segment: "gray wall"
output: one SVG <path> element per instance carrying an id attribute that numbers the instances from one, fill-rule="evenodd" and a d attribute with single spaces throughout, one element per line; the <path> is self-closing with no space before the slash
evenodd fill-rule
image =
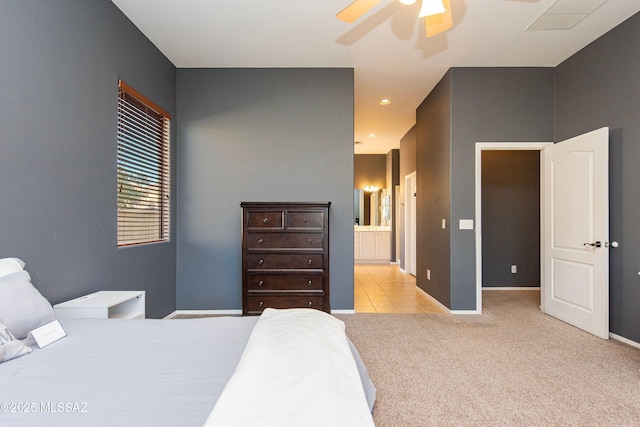
<path id="1" fill-rule="evenodd" d="M 417 285 L 446 306 L 451 308 L 451 281 L 450 268 L 452 259 L 450 253 L 450 228 L 442 229 L 440 220 L 445 219 L 447 224 L 450 224 L 451 172 L 451 130 L 454 124 L 451 118 L 452 100 L 451 96 L 452 74 L 449 70 L 419 107 L 416 114 L 416 210 L 417 214 L 416 225 L 416 279 Z M 431 270 L 431 279 L 427 281 L 426 270 Z"/>
<path id="2" fill-rule="evenodd" d="M 620 247 L 610 251 L 610 331 L 640 343 L 640 256 L 640 227 L 637 222 L 640 217 L 640 198 L 638 192 L 640 177 L 640 63 L 640 14 L 637 14 L 558 66 L 556 70 L 556 115 L 555 140 L 560 141 L 605 126 L 610 127 L 610 239 L 620 241 Z"/>
<path id="3" fill-rule="evenodd" d="M 475 219 L 475 143 L 480 142 L 524 142 L 553 140 L 553 97 L 554 81 L 552 68 L 451 68 L 417 110 L 416 141 L 418 189 L 417 202 L 418 213 L 417 285 L 452 310 L 472 310 L 476 309 L 475 292 L 475 232 L 471 230 L 458 230 L 459 219 Z M 431 269 L 431 281 L 426 280 L 426 268 Z M 441 219 L 447 219 L 446 231 L 441 228 Z"/>
<path id="4" fill-rule="evenodd" d="M 457 68 L 452 70 L 452 144 L 451 167 L 452 171 L 451 198 L 451 258 L 456 262 L 452 263 L 451 280 L 451 308 L 462 310 L 475 309 L 475 234 L 473 230 L 458 230 L 458 219 L 473 219 L 475 210 L 475 142 L 524 142 L 553 140 L 553 68 Z"/>
<path id="5" fill-rule="evenodd" d="M 482 285 L 490 287 L 524 287 L 540 285 L 540 152 L 519 150 L 484 150 L 482 154 L 481 201 L 482 213 Z M 516 265 L 518 273 L 511 273 L 511 265 Z"/>
<path id="6" fill-rule="evenodd" d="M 367 185 L 376 185 L 380 188 L 386 188 L 386 171 L 387 159 L 385 154 L 358 154 L 354 156 L 354 188 L 363 188 Z"/>
<path id="7" fill-rule="evenodd" d="M 396 242 L 397 224 L 395 216 L 396 216 L 396 205 L 399 201 L 396 198 L 395 189 L 398 184 L 399 186 L 399 149 L 391 149 L 386 156 L 386 183 L 385 188 L 387 189 L 387 193 L 390 197 L 391 203 L 391 242 L 390 261 L 395 262 L 397 258 L 396 249 Z"/>
<path id="8" fill-rule="evenodd" d="M 353 309 L 353 194 L 354 170 L 353 147 L 353 69 L 179 69 L 177 73 L 178 113 L 178 234 L 177 309 L 241 309 L 241 201 L 330 201 L 330 276 L 332 309 Z"/>
<path id="9" fill-rule="evenodd" d="M 2 1 L 0 9 L 0 178 L 0 198 L 3 202 L 0 211 L 0 257 L 17 256 L 24 260 L 37 288 L 54 304 L 98 290 L 134 289 L 147 291 L 147 313 L 149 317 L 163 316 L 175 310 L 175 225 L 171 242 L 117 250 L 116 241 L 116 123 L 118 78 L 123 79 L 170 112 L 175 112 L 175 68 L 109 0 Z"/>

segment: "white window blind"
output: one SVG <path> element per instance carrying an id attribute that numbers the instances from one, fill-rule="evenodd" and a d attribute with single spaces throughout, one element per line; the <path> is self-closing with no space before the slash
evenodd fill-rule
<path id="1" fill-rule="evenodd" d="M 117 161 L 117 246 L 125 246 L 146 243 L 168 241 L 170 233 L 170 166 L 169 145 L 170 115 L 123 81 L 119 81 L 118 95 Z"/>

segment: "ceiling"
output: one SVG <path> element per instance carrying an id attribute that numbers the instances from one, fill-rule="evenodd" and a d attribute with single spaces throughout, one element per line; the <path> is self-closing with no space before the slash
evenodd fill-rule
<path id="1" fill-rule="evenodd" d="M 274 67 L 353 67 L 355 75 L 355 118 L 354 141 L 363 141 L 354 148 L 355 154 L 383 154 L 399 146 L 400 140 L 415 123 L 415 110 L 450 67 L 489 66 L 555 66 L 606 32 L 640 11 L 640 0 L 608 0 L 570 30 L 524 31 L 557 1 L 555 0 L 452 0 L 453 26 L 451 31 L 426 39 L 424 19 L 418 19 L 419 3 L 408 6 L 393 0 L 384 0 L 351 25 L 337 19 L 335 15 L 353 0 L 250 0 L 112 0 L 177 68 Z M 554 8 L 560 11 L 564 6 L 595 7 L 604 0 L 561 0 Z M 390 105 L 383 106 L 378 103 L 383 97 L 392 100 Z"/>

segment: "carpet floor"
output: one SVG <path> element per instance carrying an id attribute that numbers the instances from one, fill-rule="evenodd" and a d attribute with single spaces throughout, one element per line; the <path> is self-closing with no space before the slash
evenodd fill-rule
<path id="1" fill-rule="evenodd" d="M 421 314 L 344 314 L 335 316 L 345 321 L 348 334 L 359 350 L 378 391 L 373 420 L 379 426 L 640 426 L 640 350 L 614 340 L 603 340 L 541 313 L 539 309 L 540 292 L 528 291 L 484 291 L 482 315 Z"/>

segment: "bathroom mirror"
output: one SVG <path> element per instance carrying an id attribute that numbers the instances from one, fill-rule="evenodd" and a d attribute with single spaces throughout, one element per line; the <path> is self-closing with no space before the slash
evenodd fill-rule
<path id="1" fill-rule="evenodd" d="M 380 189 L 376 191 L 367 191 L 364 189 L 354 189 L 354 225 L 365 226 L 385 226 L 390 224 L 390 199 L 385 189 Z"/>

